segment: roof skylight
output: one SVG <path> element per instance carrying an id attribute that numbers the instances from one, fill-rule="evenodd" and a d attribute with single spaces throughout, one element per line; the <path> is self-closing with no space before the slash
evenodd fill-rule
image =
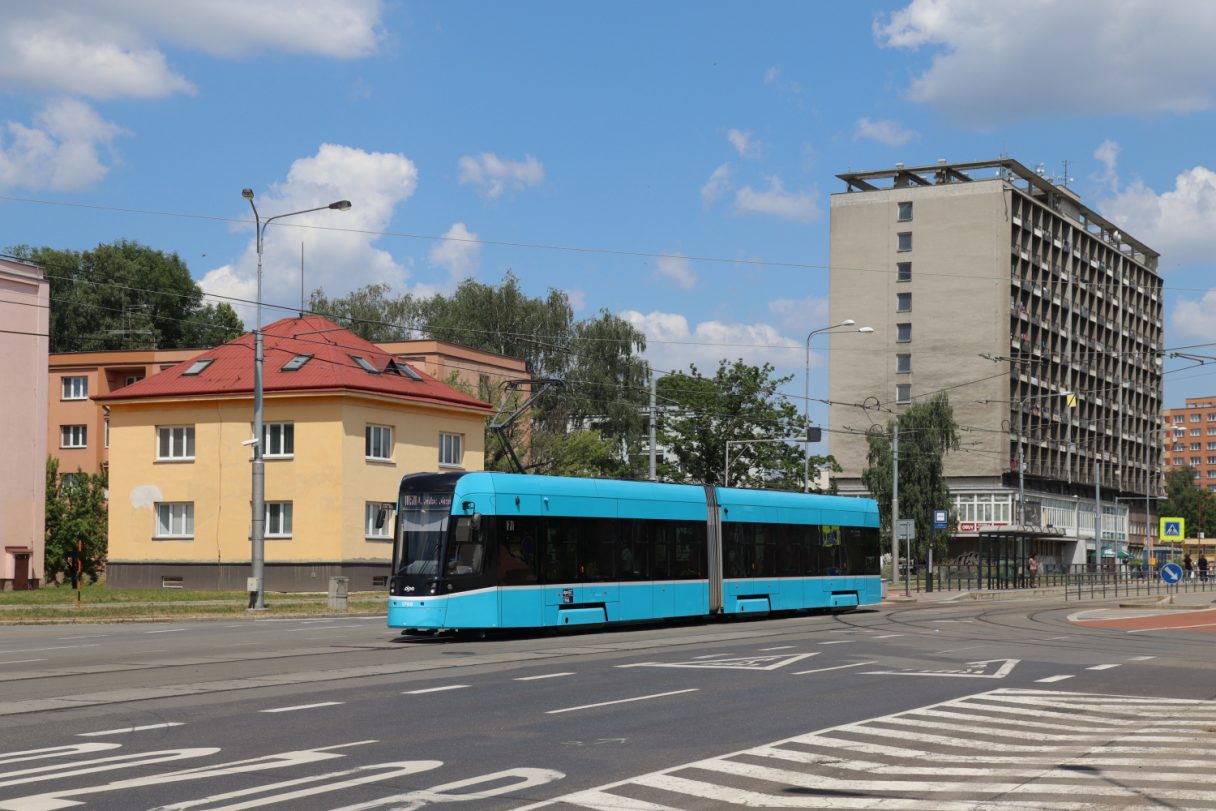
<path id="1" fill-rule="evenodd" d="M 187 370 L 182 373 L 183 376 L 197 376 L 215 361 L 212 357 L 195 361 Z"/>
<path id="2" fill-rule="evenodd" d="M 314 357 L 312 354 L 301 354 L 294 357 L 282 367 L 282 371 L 294 371 L 298 370 Z"/>

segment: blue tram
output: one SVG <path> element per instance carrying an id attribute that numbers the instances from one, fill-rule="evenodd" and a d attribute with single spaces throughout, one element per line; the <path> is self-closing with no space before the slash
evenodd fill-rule
<path id="1" fill-rule="evenodd" d="M 481 472 L 417 473 L 402 477 L 398 498 L 388 616 L 388 627 L 407 629 L 534 628 L 826 608 L 844 609 L 880 602 L 882 595 L 877 506 L 873 500 L 786 492 Z"/>

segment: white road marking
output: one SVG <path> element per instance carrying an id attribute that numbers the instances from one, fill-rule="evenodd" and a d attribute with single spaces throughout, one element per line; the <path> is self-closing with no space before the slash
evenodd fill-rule
<path id="1" fill-rule="evenodd" d="M 169 628 L 171 629 L 166 629 L 147 631 L 143 632 L 146 634 L 160 634 L 186 631 L 191 629 L 185 628 Z"/>
<path id="2" fill-rule="evenodd" d="M 723 657 L 731 655 L 727 653 L 715 653 L 699 656 L 693 657 L 694 660 L 700 660 L 716 658 Z"/>
<path id="3" fill-rule="evenodd" d="M 689 688 L 687 689 L 616 700 L 546 711 L 546 714 L 556 714 L 632 702 L 641 701 L 670 696 L 699 691 L 699 688 Z"/>
<path id="4" fill-rule="evenodd" d="M 1147 655 L 1143 656 L 1130 657 L 1129 661 L 1146 661 L 1151 660 L 1157 658 L 1154 656 Z"/>
<path id="5" fill-rule="evenodd" d="M 101 643 L 92 643 L 88 644 L 67 646 L 56 646 L 22 649 L 12 649 L 5 652 L 10 654 L 18 653 L 41 652 L 55 650 L 76 650 L 81 648 L 94 647 L 100 646 Z"/>
<path id="6" fill-rule="evenodd" d="M 289 712 L 341 705 L 345 703 L 340 701 L 329 701 L 303 705 L 299 705 L 259 710 L 263 713 L 276 713 Z"/>
<path id="7" fill-rule="evenodd" d="M 29 659 L 8 660 L 0 661 L 0 665 L 4 665 L 21 663 L 25 663 L 47 661 L 47 658 L 31 658 Z"/>
<path id="8" fill-rule="evenodd" d="M 767 652 L 781 650 L 791 649 L 796 646 L 790 645 L 784 645 L 782 646 L 778 646 L 761 649 L 758 650 L 762 652 Z"/>
<path id="9" fill-rule="evenodd" d="M 1098 664 L 1100 665 L 1091 666 L 1085 669 L 1089 670 L 1098 671 L 1112 669 L 1121 665 L 1117 664 Z"/>
<path id="10" fill-rule="evenodd" d="M 956 623 L 969 624 L 974 622 L 974 620 L 964 619 L 942 619 L 940 620 L 934 620 L 934 622 L 939 623 Z"/>
<path id="11" fill-rule="evenodd" d="M 109 637 L 112 634 L 81 634 L 83 635 L 78 635 L 56 638 L 57 641 L 81 639 L 93 639 Z"/>
<path id="12" fill-rule="evenodd" d="M 1216 747 L 1216 702 L 1099 695 L 1038 690 L 996 690 L 891 715 L 843 725 L 712 758 L 689 763 L 525 806 L 517 811 L 556 807 L 576 807 L 608 811 L 667 811 L 691 807 L 714 809 L 730 807 L 923 811 L 960 811 L 1043 808 L 1071 811 L 1101 807 L 1137 808 L 1211 808 L 1216 801 L 1216 780 L 1208 760 Z"/>
<path id="13" fill-rule="evenodd" d="M 863 675 L 934 676 L 938 677 L 989 678 L 994 679 L 1003 678 L 1010 673 L 1021 659 L 995 659 L 970 662 L 966 663 L 966 667 L 959 669 L 920 670 L 907 669 L 903 670 L 875 671 L 864 672 Z M 988 666 L 999 662 L 1004 663 L 992 673 L 985 672 Z"/>
<path id="14" fill-rule="evenodd" d="M 794 672 L 793 675 L 804 675 L 850 668 L 866 665 L 873 664 L 875 661 L 864 661 L 850 664 L 835 666 L 803 671 Z"/>
<path id="15" fill-rule="evenodd" d="M 162 729 L 171 727 L 182 726 L 184 722 L 164 722 L 164 723 L 136 726 L 83 733 L 77 733 L 81 737 L 91 737 L 124 734 L 155 729 Z"/>
<path id="16" fill-rule="evenodd" d="M 821 645 L 828 645 L 847 644 L 853 642 L 853 640 L 832 640 L 828 641 L 824 641 L 817 644 Z"/>
<path id="17" fill-rule="evenodd" d="M 560 672 L 555 673 L 536 675 L 525 677 L 518 677 L 513 680 L 520 681 L 529 681 L 555 678 L 576 675 L 572 672 Z"/>
<path id="18" fill-rule="evenodd" d="M 408 695 L 413 695 L 430 693 L 454 690 L 467 688 L 471 685 L 463 684 L 456 685 L 449 685 L 437 687 L 421 689 L 409 691 L 405 691 L 401 694 Z"/>
<path id="19" fill-rule="evenodd" d="M 883 639 L 899 637 L 905 635 L 898 633 L 891 634 L 887 634 L 873 637 L 875 639 Z"/>
<path id="20" fill-rule="evenodd" d="M 1056 675 L 1036 680 L 1037 683 L 1054 683 L 1073 678 L 1073 675 L 1069 674 L 1070 675 Z"/>
<path id="21" fill-rule="evenodd" d="M 122 744 L 114 743 L 90 742 L 88 743 L 77 743 L 37 749 L 16 751 L 7 753 L 0 757 L 0 765 L 6 765 L 16 763 L 43 760 L 121 748 Z"/>

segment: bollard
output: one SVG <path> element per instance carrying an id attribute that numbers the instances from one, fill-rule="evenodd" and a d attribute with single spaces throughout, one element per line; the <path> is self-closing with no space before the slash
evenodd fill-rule
<path id="1" fill-rule="evenodd" d="M 328 608 L 332 610 L 346 610 L 348 605 L 348 589 L 349 577 L 331 577 L 329 580 L 328 603 Z"/>

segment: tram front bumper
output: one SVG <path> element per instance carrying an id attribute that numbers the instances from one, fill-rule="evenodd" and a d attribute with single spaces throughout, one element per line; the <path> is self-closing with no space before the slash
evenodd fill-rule
<path id="1" fill-rule="evenodd" d="M 427 597 L 390 597 L 388 607 L 388 628 L 412 628 L 435 629 L 444 627 L 447 610 L 447 601 L 441 598 Z"/>

